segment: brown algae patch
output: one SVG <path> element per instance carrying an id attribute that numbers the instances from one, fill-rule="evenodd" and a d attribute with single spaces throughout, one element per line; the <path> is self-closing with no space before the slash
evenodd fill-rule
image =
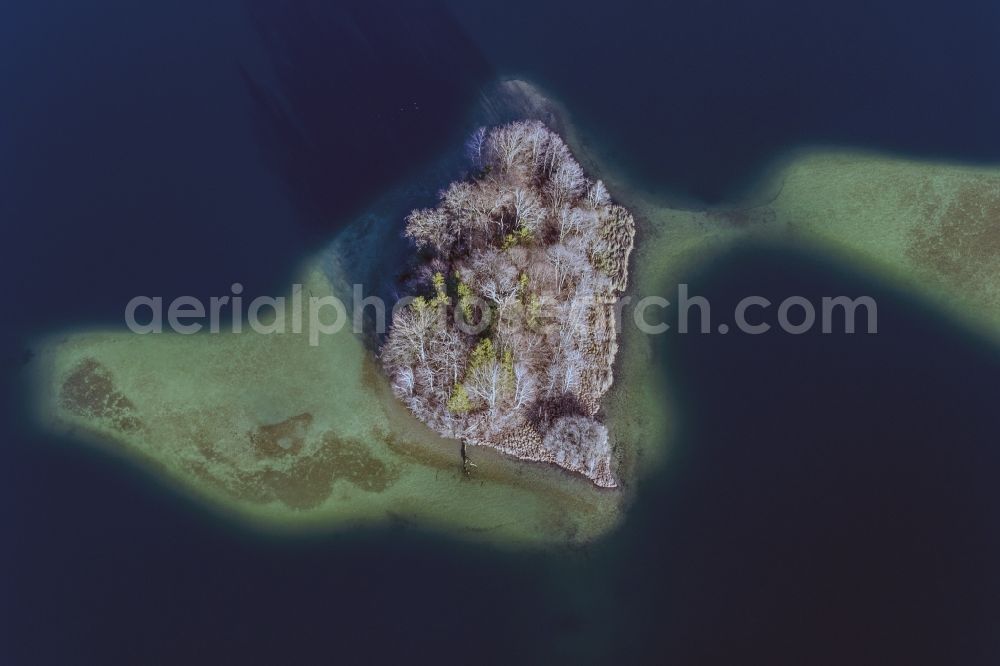
<path id="1" fill-rule="evenodd" d="M 929 187 L 922 188 L 926 203 L 926 224 L 914 227 L 907 253 L 916 264 L 928 267 L 954 285 L 982 289 L 986 281 L 1000 273 L 1000 185 L 1000 177 L 981 176 L 962 183 L 950 197 L 944 199 L 931 194 Z"/>
<path id="2" fill-rule="evenodd" d="M 366 493 L 381 493 L 394 484 L 400 476 L 399 466 L 386 463 L 372 453 L 369 444 L 357 438 L 338 435 L 327 430 L 314 443 L 308 440 L 308 429 L 314 417 L 308 413 L 304 413 L 274 424 L 260 426 L 248 434 L 256 460 L 249 464 L 237 458 L 227 456 L 201 432 L 196 437 L 196 445 L 202 459 L 189 461 L 187 467 L 193 474 L 237 500 L 260 504 L 278 501 L 293 509 L 314 509 L 330 498 L 336 481 L 343 481 Z M 275 459 L 292 462 L 282 466 L 270 464 Z"/>
<path id="3" fill-rule="evenodd" d="M 287 471 L 270 470 L 239 474 L 241 485 L 255 487 L 262 490 L 266 499 L 276 499 L 293 509 L 309 509 L 317 507 L 330 497 L 335 481 L 342 480 L 365 492 L 383 492 L 395 482 L 399 475 L 398 469 L 373 456 L 364 442 L 350 437 L 338 437 L 332 433 L 327 433 L 323 436 L 321 448 L 314 454 L 296 461 Z"/>
<path id="4" fill-rule="evenodd" d="M 387 464 L 371 453 L 368 445 L 356 438 L 338 437 L 334 432 L 329 432 L 324 435 L 319 463 L 321 467 L 329 466 L 334 479 L 342 479 L 367 492 L 383 492 L 399 478 L 399 471 L 396 466 Z"/>
<path id="5" fill-rule="evenodd" d="M 86 358 L 76 366 L 62 383 L 59 400 L 61 406 L 69 412 L 78 416 L 97 419 L 107 422 L 116 429 L 125 432 L 137 431 L 142 425 L 136 414 L 135 404 L 116 388 L 111 372 L 94 358 Z"/>
<path id="6" fill-rule="evenodd" d="M 298 454 L 303 448 L 306 436 L 313 420 L 312 414 L 305 412 L 275 424 L 259 426 L 250 433 L 250 439 L 253 446 L 254 453 L 257 458 L 273 458 Z"/>

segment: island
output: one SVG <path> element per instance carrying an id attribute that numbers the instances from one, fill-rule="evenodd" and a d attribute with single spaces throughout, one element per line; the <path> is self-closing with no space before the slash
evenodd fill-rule
<path id="1" fill-rule="evenodd" d="M 442 435 L 460 439 L 464 444 L 488 446 L 521 459 L 550 463 L 585 476 L 601 487 L 616 487 L 608 429 L 597 419 L 601 398 L 612 385 L 614 360 L 618 349 L 614 304 L 627 287 L 628 263 L 635 236 L 634 217 L 612 201 L 602 180 L 590 181 L 561 138 L 539 121 L 522 121 L 476 131 L 468 143 L 476 174 L 443 189 L 438 207 L 413 211 L 407 218 L 405 233 L 426 258 L 409 278 L 410 290 L 420 294 L 395 311 L 391 330 L 380 355 L 396 394 L 418 418 Z"/>
<path id="2" fill-rule="evenodd" d="M 515 346 L 507 359 L 493 329 L 463 335 L 464 366 L 437 395 L 445 403 L 416 413 L 407 408 L 407 372 L 381 344 L 346 328 L 310 346 L 307 335 L 218 333 L 136 335 L 123 326 L 53 331 L 33 344 L 34 358 L 24 368 L 37 423 L 69 443 L 84 441 L 105 456 L 136 466 L 172 492 L 183 490 L 226 520 L 274 532 L 346 530 L 385 524 L 423 527 L 507 548 L 578 544 L 595 541 L 618 525 L 645 478 L 665 470 L 683 417 L 678 387 L 668 381 L 672 367 L 655 351 L 665 338 L 646 335 L 624 317 L 616 342 L 605 336 L 607 360 L 617 344 L 611 388 L 579 391 L 571 412 L 553 412 L 546 421 L 526 406 L 513 410 L 509 393 L 496 414 L 502 427 L 495 432 L 478 424 L 490 409 L 470 384 L 469 366 L 497 368 L 499 388 L 520 362 Z M 613 162 L 594 131 L 572 124 L 570 111 L 526 81 L 503 81 L 485 93 L 468 126 L 504 126 L 515 120 L 540 122 L 561 138 L 590 177 L 571 211 L 606 220 L 615 204 L 588 201 L 599 178 L 635 219 L 635 243 L 630 258 L 625 298 L 671 294 L 702 267 L 745 243 L 800 247 L 833 259 L 868 280 L 901 290 L 1000 345 L 1000 171 L 996 167 L 947 164 L 849 150 L 801 149 L 778 160 L 752 197 L 721 208 L 690 209 L 638 188 Z M 399 237 L 414 191 L 433 193 L 463 172 L 460 140 L 451 152 L 374 204 L 303 263 L 294 279 L 312 296 L 337 295 L 346 301 L 367 267 L 388 271 L 378 259 L 388 243 L 400 242 L 400 253 L 412 254 Z M 479 249 L 453 240 L 445 259 L 422 232 L 434 228 L 434 212 L 417 212 L 410 235 L 422 254 L 407 280 L 412 295 L 443 302 L 464 317 L 458 283 L 486 290 L 485 274 L 469 264 L 476 251 L 540 256 L 559 245 L 557 236 L 522 238 L 511 203 L 503 204 L 500 231 Z M 610 478 L 617 488 L 598 487 L 584 464 L 539 464 L 503 434 L 520 422 L 536 429 L 542 448 L 553 424 L 564 414 L 593 419 L 609 432 Z M 504 315 L 530 309 L 531 295 L 546 292 L 528 273 L 528 290 L 521 289 L 521 269 Z M 536 366 L 533 405 L 543 405 L 552 359 Z M 485 163 L 455 185 L 466 189 L 490 178 Z M 626 275 L 591 261 L 593 280 Z M 564 283 L 552 306 L 564 308 L 569 289 Z M 584 235 L 575 229 L 564 236 L 571 244 Z M 438 416 L 454 421 L 446 437 Z M 600 437 L 587 437 L 592 454 Z"/>

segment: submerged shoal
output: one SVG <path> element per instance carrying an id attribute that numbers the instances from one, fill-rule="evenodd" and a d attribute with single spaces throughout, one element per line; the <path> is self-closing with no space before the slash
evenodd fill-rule
<path id="1" fill-rule="evenodd" d="M 670 386 L 652 359 L 655 342 L 626 323 L 615 379 L 605 407 L 624 488 L 610 492 L 553 467 L 525 463 L 478 448 L 471 449 L 471 474 L 463 474 L 458 442 L 436 436 L 394 400 L 369 347 L 348 328 L 311 346 L 306 335 L 216 334 L 140 336 L 124 330 L 81 330 L 58 333 L 38 343 L 33 387 L 40 425 L 121 455 L 228 515 L 268 530 L 327 530 L 382 523 L 409 523 L 512 546 L 592 541 L 618 524 L 641 478 L 664 466 L 676 417 Z M 601 169 L 573 129 L 560 128 L 576 154 L 590 158 L 586 168 L 607 182 L 614 197 L 637 215 L 640 231 L 631 276 L 630 295 L 669 294 L 686 273 L 726 249 L 748 240 L 800 244 L 829 254 L 860 273 L 897 284 L 962 323 L 1000 341 L 1000 169 L 923 162 L 855 152 L 821 150 L 795 153 L 778 165 L 754 201 L 729 210 L 674 210 Z M 343 294 L 348 281 L 338 265 L 348 249 L 337 243 L 303 265 L 301 280 L 312 295 Z"/>

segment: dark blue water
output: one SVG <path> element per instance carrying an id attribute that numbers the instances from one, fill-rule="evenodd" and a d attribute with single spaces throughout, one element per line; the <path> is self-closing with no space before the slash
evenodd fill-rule
<path id="1" fill-rule="evenodd" d="M 944 7 L 897 2 L 644 5 L 572 3 L 297 3 L 292 10 L 264 2 L 146 3 L 6 3 L 0 11 L 0 205 L 5 250 L 0 268 L 7 298 L 0 341 L 4 388 L 0 659 L 3 664 L 371 663 L 399 659 L 467 663 L 553 662 L 716 664 L 995 664 L 1000 653 L 1000 512 L 996 350 L 900 294 L 795 250 L 747 249 L 689 278 L 720 309 L 750 292 L 771 297 L 869 293 L 879 299 L 879 336 L 663 336 L 656 357 L 682 401 L 681 435 L 670 467 L 642 486 L 625 526 L 596 546 L 553 554 L 509 555 L 420 533 L 411 527 L 329 538 L 270 541 L 228 527 L 123 463 L 27 428 L 21 386 L 33 335 L 79 323 L 118 323 L 124 302 L 137 293 L 212 295 L 238 280 L 251 292 L 273 293 L 299 261 L 383 190 L 403 181 L 453 139 L 481 85 L 497 74 L 529 74 L 558 94 L 616 164 L 652 191 L 699 200 L 724 198 L 751 180 L 767 158 L 800 141 L 870 146 L 919 155 L 994 161 L 1000 158 L 998 8 L 990 2 L 956 2 Z"/>
<path id="2" fill-rule="evenodd" d="M 600 129 L 606 154 L 652 191 L 681 199 L 716 202 L 741 190 L 752 179 L 756 168 L 788 146 L 803 143 L 854 145 L 917 155 L 996 161 L 1000 150 L 1000 92 L 996 84 L 1000 4 L 978 0 L 948 2 L 881 0 L 725 2 L 721 0 L 651 3 L 644 0 L 617 0 L 613 2 L 537 2 L 533 0 L 488 3 L 449 1 L 492 65 L 505 74 L 527 74 L 551 89 L 574 110 L 574 118 Z"/>

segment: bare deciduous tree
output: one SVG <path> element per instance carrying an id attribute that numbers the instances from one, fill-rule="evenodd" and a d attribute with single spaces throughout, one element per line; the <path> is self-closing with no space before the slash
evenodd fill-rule
<path id="1" fill-rule="evenodd" d="M 536 389 L 537 381 L 530 367 L 524 363 L 519 363 L 514 365 L 514 381 L 512 403 L 511 409 L 516 410 L 526 407 L 532 403 L 536 396 Z"/>
<path id="2" fill-rule="evenodd" d="M 554 207 L 559 208 L 568 204 L 572 204 L 586 191 L 588 183 L 581 167 L 574 160 L 568 159 L 560 162 L 555 168 L 550 177 L 548 191 Z"/>
<path id="3" fill-rule="evenodd" d="M 602 180 L 597 180 L 588 188 L 587 198 L 588 202 L 592 208 L 596 209 L 608 205 L 611 200 L 607 189 Z"/>
<path id="4" fill-rule="evenodd" d="M 470 396 L 483 402 L 491 417 L 495 418 L 503 395 L 503 369 L 499 362 L 493 361 L 473 369 L 465 384 L 466 390 Z"/>
<path id="5" fill-rule="evenodd" d="M 528 144 L 527 140 L 528 136 L 527 127 L 524 123 L 512 123 L 495 129 L 490 134 L 488 140 L 488 146 L 499 168 L 504 172 L 511 171 L 518 160 L 526 151 Z"/>
<path id="6" fill-rule="evenodd" d="M 537 197 L 530 189 L 519 187 L 513 190 L 512 203 L 515 214 L 516 225 L 534 233 L 539 229 L 546 215 L 546 211 Z"/>
<path id="7" fill-rule="evenodd" d="M 440 209 L 419 209 L 411 212 L 406 221 L 405 235 L 412 240 L 419 249 L 429 248 L 439 255 L 446 255 L 458 238 L 457 230 L 451 219 Z"/>
<path id="8" fill-rule="evenodd" d="M 466 143 L 466 153 L 471 161 L 476 167 L 481 168 L 485 165 L 486 156 L 485 152 L 487 133 L 486 127 L 478 127 L 470 136 Z"/>
<path id="9" fill-rule="evenodd" d="M 387 354 L 390 362 L 412 363 L 416 361 L 425 366 L 428 360 L 428 345 L 438 320 L 438 313 L 428 306 L 417 307 L 412 304 L 397 311 L 392 323 L 392 333 L 383 352 L 383 359 Z"/>

